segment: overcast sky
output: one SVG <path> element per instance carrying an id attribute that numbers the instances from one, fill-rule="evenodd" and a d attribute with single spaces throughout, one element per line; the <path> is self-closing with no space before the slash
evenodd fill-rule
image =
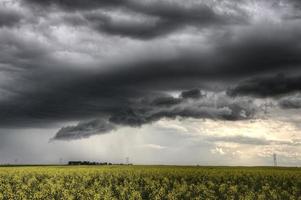
<path id="1" fill-rule="evenodd" d="M 240 1 L 220 0 L 209 1 L 203 0 L 84 0 L 0 0 L 0 163 L 57 163 L 61 160 L 86 160 L 124 162 L 126 157 L 130 157 L 130 162 L 144 164 L 256 165 L 272 165 L 272 154 L 277 153 L 279 165 L 301 166 L 301 3 L 297 0 L 244 0 Z"/>

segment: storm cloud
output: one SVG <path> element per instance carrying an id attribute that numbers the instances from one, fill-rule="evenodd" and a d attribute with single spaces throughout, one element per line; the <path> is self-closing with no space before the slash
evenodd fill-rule
<path id="1" fill-rule="evenodd" d="M 0 7 L 0 28 L 3 27 L 10 27 L 15 25 L 19 23 L 20 22 L 22 17 L 20 13 L 19 15 L 15 10 L 11 10 L 3 8 Z"/>
<path id="2" fill-rule="evenodd" d="M 115 128 L 116 127 L 112 124 L 104 120 L 98 119 L 99 120 L 95 120 L 84 122 L 79 123 L 75 126 L 70 126 L 64 127 L 60 129 L 52 140 L 54 139 L 59 140 L 63 140 L 80 139 L 89 137 L 92 135 L 94 135 L 109 132 Z"/>
<path id="3" fill-rule="evenodd" d="M 132 127 L 140 127 L 145 124 L 149 124 L 163 119 L 190 118 L 203 119 L 224 120 L 231 121 L 252 119 L 260 109 L 249 99 L 233 99 L 228 97 L 224 94 L 220 93 L 221 94 L 212 95 L 201 98 L 185 99 L 181 96 L 177 98 L 171 97 L 158 97 L 154 99 L 145 99 L 137 100 L 126 106 L 122 107 L 118 110 L 112 110 L 107 112 L 108 119 L 104 121 L 101 119 L 96 119 L 86 122 L 82 122 L 75 126 L 65 127 L 59 130 L 53 139 L 60 140 L 79 139 L 93 135 L 102 134 L 107 133 L 114 129 L 125 126 Z M 191 92 L 189 91 L 185 91 L 181 94 Z"/>
<path id="4" fill-rule="evenodd" d="M 54 139 L 72 139 L 85 138 L 92 135 L 111 132 L 123 126 L 138 127 L 164 119 L 189 118 L 229 121 L 250 120 L 257 117 L 262 98 L 283 98 L 279 103 L 280 108 L 299 108 L 298 100 L 284 98 L 291 93 L 300 91 L 301 39 L 300 20 L 287 18 L 288 11 L 296 16 L 300 11 L 290 0 L 286 4 L 270 1 L 258 1 L 254 3 L 246 1 L 223 1 L 219 2 L 190 0 L 187 4 L 177 0 L 169 1 L 148 0 L 143 2 L 131 0 L 98 1 L 94 0 L 85 1 L 55 0 L 40 1 L 34 0 L 5 0 L 6 4 L 0 4 L 0 127 L 11 128 L 34 127 L 56 127 L 60 124 L 78 122 L 80 124 L 59 129 Z"/>
<path id="5" fill-rule="evenodd" d="M 299 91 L 301 90 L 301 77 L 285 77 L 284 74 L 279 74 L 275 76 L 254 78 L 249 80 L 247 80 L 242 82 L 232 89 L 229 89 L 228 94 L 232 96 L 243 95 L 247 95 L 260 97 L 264 97 L 277 96 Z"/>

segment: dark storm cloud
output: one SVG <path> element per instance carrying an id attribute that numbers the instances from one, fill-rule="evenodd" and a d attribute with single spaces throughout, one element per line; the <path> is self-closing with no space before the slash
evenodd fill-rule
<path id="1" fill-rule="evenodd" d="M 196 103 L 186 103 L 178 104 L 169 108 L 144 107 L 140 108 L 130 107 L 132 108 L 123 109 L 119 112 L 115 113 L 111 116 L 110 121 L 117 124 L 128 126 L 140 126 L 144 124 L 151 123 L 159 120 L 162 118 L 166 118 L 175 119 L 176 117 L 189 118 L 196 118 L 200 119 L 204 118 L 224 120 L 242 120 L 249 119 L 253 118 L 256 112 L 255 106 L 250 102 L 221 102 L 221 104 L 215 106 L 213 103 L 209 103 L 207 100 Z"/>
<path id="2" fill-rule="evenodd" d="M 127 106 L 130 98 L 137 98 L 138 93 L 122 88 L 116 88 L 108 86 L 101 86 L 102 82 L 92 79 L 83 81 L 84 83 L 79 80 L 75 81 L 64 81 L 54 78 L 53 80 L 49 79 L 50 82 L 43 82 L 43 79 L 38 87 L 30 88 L 24 88 L 23 91 L 16 91 L 13 97 L 6 100 L 2 100 L 0 104 L 0 110 L 1 126 L 5 126 L 9 127 L 16 126 L 27 126 L 44 125 L 46 124 L 60 121 L 77 120 L 99 116 L 106 116 L 106 113 L 110 113 Z"/>
<path id="3" fill-rule="evenodd" d="M 301 77 L 297 76 L 298 77 L 287 77 L 282 74 L 277 74 L 279 75 L 274 76 L 255 78 L 245 81 L 242 82 L 238 85 L 232 89 L 229 90 L 228 93 L 231 96 L 246 95 L 258 97 L 270 97 L 282 95 L 301 90 Z"/>
<path id="4" fill-rule="evenodd" d="M 64 127 L 60 129 L 52 140 L 65 140 L 80 139 L 89 137 L 93 135 L 99 134 L 103 134 L 111 131 L 115 129 L 115 126 L 111 123 L 108 122 L 103 119 L 97 119 L 85 122 L 81 122 L 74 126 L 70 126 Z"/>
<path id="5" fill-rule="evenodd" d="M 256 112 L 258 111 L 256 106 L 254 105 L 252 101 L 243 99 L 233 99 L 221 94 L 217 94 L 217 97 L 212 96 L 208 97 L 204 97 L 199 99 L 183 99 L 182 97 L 174 98 L 180 100 L 176 103 L 168 106 L 162 106 L 162 104 L 156 104 L 156 106 L 153 104 L 148 105 L 143 101 L 138 101 L 131 106 L 127 108 L 115 113 L 111 116 L 110 121 L 114 123 L 132 126 L 140 126 L 149 123 L 154 122 L 162 118 L 169 118 L 173 119 L 177 117 L 190 118 L 207 118 L 211 119 L 232 120 L 242 120 L 246 119 L 253 118 Z M 160 96 L 156 99 L 162 99 Z"/>
<path id="6" fill-rule="evenodd" d="M 22 17 L 22 16 L 15 11 L 14 10 L 10 10 L 5 8 L 1 8 L 1 4 L 0 6 L 0 28 L 3 27 L 10 27 L 17 24 L 21 21 Z"/>
<path id="7" fill-rule="evenodd" d="M 300 53 L 301 53 L 300 42 L 301 29 L 291 25 L 275 26 L 269 24 L 265 26 L 259 25 L 236 33 L 231 31 L 221 36 L 209 39 L 213 46 L 212 52 L 201 53 L 200 49 L 191 49 L 187 53 L 184 51 L 175 58 L 160 60 L 151 57 L 147 62 L 141 62 L 137 61 L 131 74 L 135 75 L 134 80 L 140 77 L 144 80 L 146 74 L 148 79 L 155 77 L 162 78 L 183 76 L 200 78 L 202 76 L 211 79 L 225 79 L 230 76 L 235 77 L 254 75 L 277 70 L 281 71 L 298 68 L 301 62 Z M 199 4 L 187 6 L 182 6 L 178 3 L 167 3 L 163 1 L 152 1 L 144 3 L 133 1 L 114 1 L 110 3 L 102 2 L 99 6 L 95 5 L 95 1 L 88 1 L 82 4 L 87 4 L 87 6 L 72 4 L 68 1 L 46 1 L 52 2 L 57 5 L 63 5 L 73 8 L 96 8 L 105 5 L 112 5 L 114 8 L 125 7 L 129 10 L 142 14 L 146 16 L 146 21 L 142 20 L 114 20 L 114 18 L 107 13 L 112 13 L 112 8 L 104 12 L 85 12 L 82 17 L 77 16 L 77 19 L 72 19 L 74 25 L 74 20 L 78 23 L 89 24 L 94 28 L 98 29 L 112 35 L 125 35 L 133 38 L 148 39 L 161 36 L 174 30 L 174 27 L 182 28 L 191 25 L 216 25 L 221 29 L 228 29 L 220 25 L 226 24 L 233 25 L 230 21 L 235 21 L 247 25 L 247 18 L 248 14 L 242 12 L 239 8 L 235 7 L 235 12 L 240 13 L 238 16 L 227 14 L 220 16 L 212 8 L 205 4 Z M 127 14 L 135 19 L 144 18 L 134 13 L 122 12 L 122 14 Z M 154 17 L 158 19 L 151 20 L 147 17 Z M 278 34 L 270 34 L 271 31 Z"/>
<path id="8" fill-rule="evenodd" d="M 151 56 L 146 60 L 138 60 L 130 64 L 128 68 L 124 68 L 122 73 L 118 75 L 119 82 L 126 79 L 130 82 L 143 82 L 144 84 L 150 81 L 152 85 L 157 83 L 163 85 L 162 82 L 165 82 L 169 87 L 179 84 L 179 80 L 184 84 L 189 82 L 212 81 L 235 81 L 244 79 L 251 76 L 284 72 L 294 73 L 294 71 L 300 71 L 301 59 L 300 55 L 301 51 L 300 39 L 301 31 L 299 28 L 295 28 L 289 27 L 286 29 L 279 27 L 265 27 L 259 26 L 254 28 L 245 30 L 241 32 L 224 35 L 220 37 L 207 39 L 213 46 L 209 51 L 202 51 L 202 49 L 192 48 L 184 49 L 173 57 L 160 58 Z M 270 31 L 274 31 L 278 33 L 271 35 Z M 195 87 L 190 84 L 189 87 Z"/>
<path id="9" fill-rule="evenodd" d="M 27 9 L 25 13 L 31 13 L 30 20 L 24 21 L 18 29 L 9 27 L 18 21 L 12 16 L 1 22 L 5 17 L 0 18 L 0 24 L 6 28 L 0 28 L 0 66 L 1 72 L 0 89 L 9 95 L 4 98 L 1 94 L 0 105 L 0 127 L 40 126 L 73 121 L 86 121 L 76 126 L 61 130 L 58 136 L 80 138 L 78 130 L 83 130 L 83 137 L 102 132 L 95 124 L 95 133 L 80 128 L 90 125 L 88 119 L 107 119 L 110 125 L 139 126 L 166 118 L 186 117 L 222 120 L 239 120 L 252 119 L 257 112 L 252 98 L 245 100 L 241 97 L 246 95 L 259 97 L 276 96 L 300 90 L 301 40 L 301 29 L 295 20 L 286 23 L 265 21 L 258 23 L 254 21 L 250 13 L 239 7 L 239 3 L 231 1 L 218 5 L 201 3 L 184 5 L 179 2 L 155 1 L 131 1 L 111 0 L 102 1 L 90 0 L 86 1 L 56 0 L 25 0 L 26 6 L 18 9 Z M 223 91 L 237 81 L 242 81 L 237 87 L 230 89 L 228 95 L 204 95 L 201 91 L 218 92 Z M 183 92 L 177 97 L 167 95 L 169 91 Z M 296 76 L 272 76 L 280 72 L 288 73 Z M 244 81 L 248 77 L 261 77 L 265 74 L 270 76 Z M 164 37 L 169 34 L 175 34 L 170 38 Z M 93 61 L 92 67 L 86 60 Z M 117 35 L 127 37 L 111 37 Z M 149 41 L 154 38 L 161 39 Z"/>
<path id="10" fill-rule="evenodd" d="M 184 91 L 181 93 L 181 97 L 184 98 L 199 98 L 203 96 L 204 96 L 199 89 L 191 89 L 193 90 Z"/>
<path id="11" fill-rule="evenodd" d="M 129 72 L 125 77 L 120 75 L 123 71 L 111 74 L 96 73 L 85 73 L 81 71 L 76 72 L 68 71 L 68 73 L 60 71 L 45 70 L 37 74 L 30 74 L 22 77 L 27 79 L 28 86 L 17 89 L 11 88 L 12 86 L 7 85 L 6 90 L 15 92 L 12 97 L 0 100 L 0 126 L 4 127 L 41 126 L 52 123 L 88 119 L 100 117 L 109 118 L 110 122 L 117 124 L 131 126 L 140 126 L 144 124 L 153 122 L 165 117 L 168 118 L 183 117 L 204 118 L 227 120 L 242 120 L 252 118 L 256 112 L 251 101 L 247 101 L 228 97 L 225 95 L 218 95 L 214 98 L 203 95 L 199 89 L 188 90 L 181 93 L 179 97 L 175 97 L 164 95 L 164 90 L 160 92 L 160 87 L 146 85 L 142 88 L 137 86 L 132 86 L 139 81 L 132 82 L 134 77 Z M 49 76 L 49 74 L 56 74 L 56 76 Z M 34 84 L 37 80 L 40 84 Z"/>
<path id="12" fill-rule="evenodd" d="M 223 38 L 217 46 L 216 53 L 216 59 L 217 63 L 212 64 L 216 64 L 217 70 L 225 76 L 229 75 L 236 76 L 253 75 L 281 71 L 287 72 L 292 69 L 298 69 L 301 63 L 301 59 L 299 55 L 301 53 L 300 40 L 300 36 L 301 30 L 290 27 L 284 28 L 267 25 L 267 27 L 263 27 L 259 26 L 252 30 L 240 33 L 235 37 L 232 36 Z M 270 35 L 270 31 L 275 31 L 277 34 Z"/>
<path id="13" fill-rule="evenodd" d="M 27 124 L 32 125 L 39 122 L 78 120 L 82 118 L 90 118 L 97 115 L 110 115 L 113 111 L 128 108 L 131 100 L 151 95 L 152 91 L 181 90 L 200 86 L 208 81 L 214 81 L 220 85 L 219 81 L 238 80 L 252 74 L 266 73 L 278 69 L 286 70 L 298 68 L 297 61 L 301 58 L 297 54 L 296 44 L 292 44 L 292 38 L 298 38 L 287 35 L 281 35 L 282 41 L 271 35 L 268 42 L 263 39 L 263 43 L 255 42 L 260 38 L 267 38 L 267 33 L 259 33 L 255 35 L 250 35 L 239 37 L 234 41 L 230 40 L 224 41 L 218 40 L 216 46 L 208 52 L 200 53 L 193 49 L 190 54 L 183 52 L 179 53 L 176 57 L 158 58 L 154 56 L 147 59 L 123 64 L 116 70 L 109 71 L 105 73 L 94 71 L 87 73 L 82 71 L 58 69 L 54 70 L 45 70 L 45 66 L 53 67 L 64 66 L 64 62 L 58 63 L 51 60 L 47 57 L 47 49 L 41 48 L 37 45 L 18 39 L 3 40 L 4 46 L 9 43 L 9 47 L 16 43 L 19 48 L 12 48 L 13 52 L 7 52 L 1 59 L 20 67 L 29 66 L 35 66 L 34 70 L 30 68 L 21 75 L 21 80 L 14 85 L 7 85 L 5 90 L 17 92 L 16 96 L 12 99 L 0 101 L 1 121 L 1 126 L 14 126 Z M 274 80 L 271 91 L 265 84 L 272 85 L 264 81 L 259 85 L 260 80 L 249 81 L 246 85 L 251 85 L 247 92 L 240 93 L 247 94 L 259 92 L 258 96 L 270 95 L 281 92 L 294 91 L 298 85 L 298 77 L 291 80 L 284 78 L 279 82 L 285 84 L 285 90 Z M 179 116 L 212 116 L 208 114 L 192 113 L 188 109 L 172 111 Z M 170 115 L 162 112 L 155 115 L 134 123 L 140 124 L 144 121 L 150 121 L 158 116 Z M 275 63 L 289 57 L 289 61 L 293 61 L 288 67 L 283 60 L 283 65 L 277 65 L 273 68 L 271 63 Z M 267 63 L 257 61 L 256 52 L 260 52 L 267 57 Z M 242 91 L 245 86 L 238 87 L 231 90 L 230 95 L 237 95 Z M 279 47 L 284 46 L 280 51 L 265 52 L 261 49 L 271 50 L 274 45 Z M 224 114 L 225 117 L 217 117 L 221 119 L 239 119 L 239 117 Z M 228 112 L 226 108 L 221 110 L 215 110 L 213 115 L 221 116 L 220 112 Z M 114 117 L 115 121 L 127 121 L 126 116 L 122 115 L 125 120 Z M 291 44 L 291 50 L 284 40 Z M 16 86 L 22 88 L 16 91 Z M 135 115 L 131 120 L 136 121 Z M 25 91 L 23 85 L 28 87 Z M 253 66 L 249 63 L 253 61 Z M 124 113 L 129 112 L 125 109 Z"/>
<path id="14" fill-rule="evenodd" d="M 196 118 L 201 119 L 203 118 L 221 120 L 244 120 L 253 118 L 258 110 L 257 106 L 255 106 L 251 100 L 237 99 L 232 99 L 222 94 L 218 94 L 220 100 L 216 100 L 213 96 L 207 98 L 195 99 L 197 98 L 189 99 L 183 99 L 182 97 L 176 98 L 170 97 L 168 103 L 164 100 L 163 104 L 161 103 L 163 98 L 167 99 L 167 96 L 163 97 L 158 97 L 153 100 L 141 99 L 143 100 L 134 100 L 132 103 L 117 110 L 112 110 L 106 114 L 110 120 L 106 121 L 102 120 L 94 120 L 81 123 L 76 126 L 67 127 L 60 129 L 53 139 L 59 140 L 78 139 L 93 135 L 106 133 L 121 126 L 139 127 L 143 125 L 155 122 L 163 118 L 172 119 L 179 118 Z M 175 102 L 175 100 L 179 100 L 175 103 L 169 103 L 171 102 Z M 153 102 L 160 102 L 155 104 Z"/>

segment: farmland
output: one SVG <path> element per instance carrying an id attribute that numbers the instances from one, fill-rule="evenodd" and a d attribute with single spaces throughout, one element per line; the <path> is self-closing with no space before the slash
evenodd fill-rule
<path id="1" fill-rule="evenodd" d="M 292 200 L 297 199 L 301 200 L 301 168 L 243 167 L 201 167 L 167 166 L 113 166 L 30 166 L 8 167 L 0 167 L 0 199 L 112 199 L 201 199 L 288 199 Z"/>

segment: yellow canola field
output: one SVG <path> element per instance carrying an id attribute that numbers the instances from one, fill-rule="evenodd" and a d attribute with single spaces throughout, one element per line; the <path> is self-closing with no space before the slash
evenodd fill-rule
<path id="1" fill-rule="evenodd" d="M 113 166 L 32 166 L 0 167 L 0 200 L 37 199 L 62 199 L 66 200 L 87 199 L 105 199 L 109 200 L 116 199 L 130 199 L 134 200 L 143 199 L 156 199 L 160 200 L 175 199 L 214 199 L 218 200 L 229 199 L 239 200 L 240 199 L 251 200 L 256 199 L 301 200 L 301 168 L 283 168 L 261 167 L 208 167 L 162 166 Z"/>

